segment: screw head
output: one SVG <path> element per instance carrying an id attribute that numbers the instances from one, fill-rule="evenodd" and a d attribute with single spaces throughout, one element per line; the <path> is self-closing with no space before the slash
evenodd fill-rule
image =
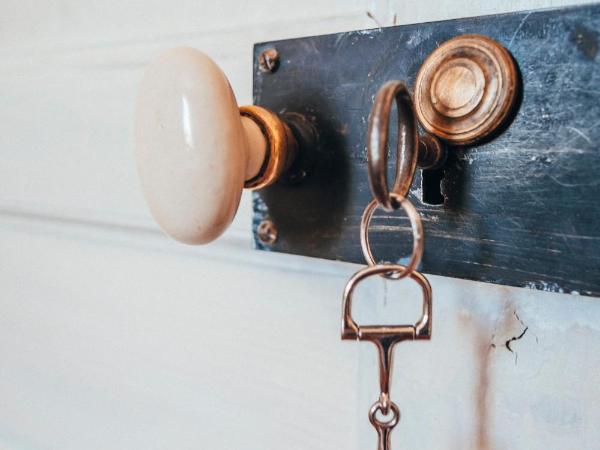
<path id="1" fill-rule="evenodd" d="M 262 72 L 268 73 L 272 73 L 276 71 L 279 65 L 279 55 L 278 51 L 274 48 L 268 48 L 261 53 L 259 57 L 259 67 Z"/>
<path id="2" fill-rule="evenodd" d="M 257 228 L 257 236 L 259 241 L 264 245 L 270 245 L 274 244 L 277 240 L 278 236 L 278 231 L 275 225 L 272 221 L 267 219 L 260 222 Z"/>

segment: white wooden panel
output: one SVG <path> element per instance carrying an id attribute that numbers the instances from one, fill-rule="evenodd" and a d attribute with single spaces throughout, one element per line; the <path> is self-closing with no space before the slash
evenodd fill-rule
<path id="1" fill-rule="evenodd" d="M 166 48 L 184 44 L 204 49 L 224 67 L 241 104 L 251 102 L 251 47 L 258 41 L 377 26 L 575 3 L 571 1 L 534 0 L 429 2 L 405 1 L 165 1 L 97 2 L 73 0 L 46 2 L 0 1 L 0 152 L 0 448 L 12 450 L 47 449 L 290 449 L 373 448 L 375 437 L 365 414 L 377 395 L 375 351 L 370 345 L 339 341 L 341 290 L 356 266 L 250 251 L 250 201 L 246 197 L 233 231 L 217 245 L 193 249 L 166 240 L 151 222 L 139 192 L 132 153 L 132 125 L 136 87 L 145 63 Z M 596 448 L 600 434 L 600 304 L 598 300 L 431 277 L 435 293 L 433 341 L 405 344 L 398 348 L 393 393 L 404 414 L 394 436 L 395 448 L 501 449 Z M 366 322 L 413 316 L 418 306 L 408 282 L 384 285 L 375 280 L 360 293 L 355 315 Z M 505 344 L 528 328 L 509 352 Z"/>
<path id="2" fill-rule="evenodd" d="M 354 266 L 312 261 L 309 269 L 302 259 L 273 254 L 259 255 L 220 244 L 221 258 L 174 244 L 157 235 L 143 235 L 103 228 L 13 220 L 0 227 L 0 253 L 4 262 L 0 274 L 0 447 L 10 449 L 159 449 L 163 448 L 268 449 L 362 449 L 374 446 L 374 433 L 367 421 L 367 409 L 377 397 L 376 353 L 370 344 L 340 341 L 341 291 Z M 600 419 L 600 303 L 595 299 L 522 290 L 432 277 L 435 300 L 433 341 L 404 343 L 398 348 L 392 394 L 403 410 L 403 419 L 395 433 L 396 448 L 505 448 L 529 450 L 553 448 L 593 449 L 600 436 L 597 424 Z M 418 306 L 415 289 L 403 282 L 387 285 L 387 300 L 378 279 L 357 294 L 356 316 L 364 323 L 415 317 Z M 508 350 L 505 343 L 527 328 L 527 333 Z"/>

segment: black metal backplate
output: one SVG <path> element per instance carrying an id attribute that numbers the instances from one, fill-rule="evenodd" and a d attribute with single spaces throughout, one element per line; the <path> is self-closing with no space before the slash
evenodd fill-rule
<path id="1" fill-rule="evenodd" d="M 257 248 L 261 249 L 364 264 L 359 241 L 360 216 L 371 198 L 366 169 L 366 135 L 368 115 L 376 92 L 386 80 L 404 80 L 411 89 L 421 63 L 441 43 L 459 34 L 483 34 L 498 40 L 513 54 L 522 77 L 522 97 L 513 121 L 500 135 L 484 144 L 468 148 L 450 148 L 448 162 L 442 172 L 416 176 L 410 196 L 423 217 L 426 233 L 425 252 L 421 269 L 426 273 L 561 292 L 600 296 L 600 77 L 599 57 L 600 5 L 507 14 L 344 33 L 257 44 L 254 49 L 254 102 L 279 113 L 292 112 L 307 116 L 319 131 L 319 144 L 308 150 L 316 160 L 306 178 L 298 184 L 277 184 L 254 194 L 254 231 L 265 218 L 273 221 L 278 231 L 278 240 L 268 247 L 255 238 Z M 408 218 L 399 212 L 392 214 L 377 211 L 370 236 L 378 260 L 397 261 L 410 253 L 412 243 Z M 257 63 L 263 49 L 275 47 L 280 55 L 280 65 L 274 73 L 262 73 Z M 391 150 L 389 163 L 391 172 L 395 161 Z"/>

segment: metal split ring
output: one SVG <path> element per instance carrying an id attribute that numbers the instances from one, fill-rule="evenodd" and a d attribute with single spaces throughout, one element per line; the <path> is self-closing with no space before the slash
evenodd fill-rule
<path id="1" fill-rule="evenodd" d="M 381 274 L 386 278 L 396 280 L 406 277 L 415 271 L 418 267 L 422 258 L 424 247 L 424 235 L 423 226 L 420 215 L 412 203 L 405 198 L 395 193 L 389 193 L 389 197 L 401 207 L 404 209 L 410 221 L 413 235 L 413 250 L 409 261 L 403 271 L 392 271 Z M 377 264 L 375 260 L 370 246 L 369 237 L 369 227 L 374 212 L 379 204 L 375 198 L 367 206 L 364 211 L 361 219 L 360 232 L 360 238 L 363 255 L 369 266 L 373 266 Z"/>
<path id="2" fill-rule="evenodd" d="M 417 127 L 417 122 L 411 97 L 405 85 L 399 81 L 389 81 L 377 92 L 369 118 L 367 147 L 369 183 L 374 197 L 381 206 L 387 211 L 397 210 L 399 206 L 391 194 L 396 194 L 402 197 L 406 197 L 409 191 L 416 170 L 419 150 L 419 137 Z M 392 104 L 395 99 L 397 110 L 398 141 L 397 145 L 396 176 L 390 192 L 388 187 L 387 170 L 389 131 L 389 120 Z"/>
<path id="3" fill-rule="evenodd" d="M 372 425 L 377 429 L 391 429 L 395 427 L 398 423 L 400 419 L 400 411 L 398 406 L 393 402 L 389 401 L 389 410 L 392 414 L 392 418 L 386 421 L 380 421 L 376 415 L 378 411 L 384 414 L 384 406 L 378 401 L 373 404 L 369 412 L 369 419 Z"/>

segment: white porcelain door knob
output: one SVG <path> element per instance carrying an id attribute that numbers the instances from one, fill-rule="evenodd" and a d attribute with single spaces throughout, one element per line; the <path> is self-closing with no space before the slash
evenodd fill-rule
<path id="1" fill-rule="evenodd" d="M 296 144 L 289 129 L 275 114 L 263 108 L 252 106 L 239 108 L 227 78 L 216 64 L 206 54 L 191 48 L 176 48 L 165 53 L 149 67 L 142 81 L 137 106 L 136 129 L 136 153 L 138 169 L 143 191 L 151 212 L 160 227 L 171 237 L 188 244 L 204 244 L 217 238 L 231 223 L 239 204 L 242 187 L 259 188 L 274 182 L 289 164 Z"/>

